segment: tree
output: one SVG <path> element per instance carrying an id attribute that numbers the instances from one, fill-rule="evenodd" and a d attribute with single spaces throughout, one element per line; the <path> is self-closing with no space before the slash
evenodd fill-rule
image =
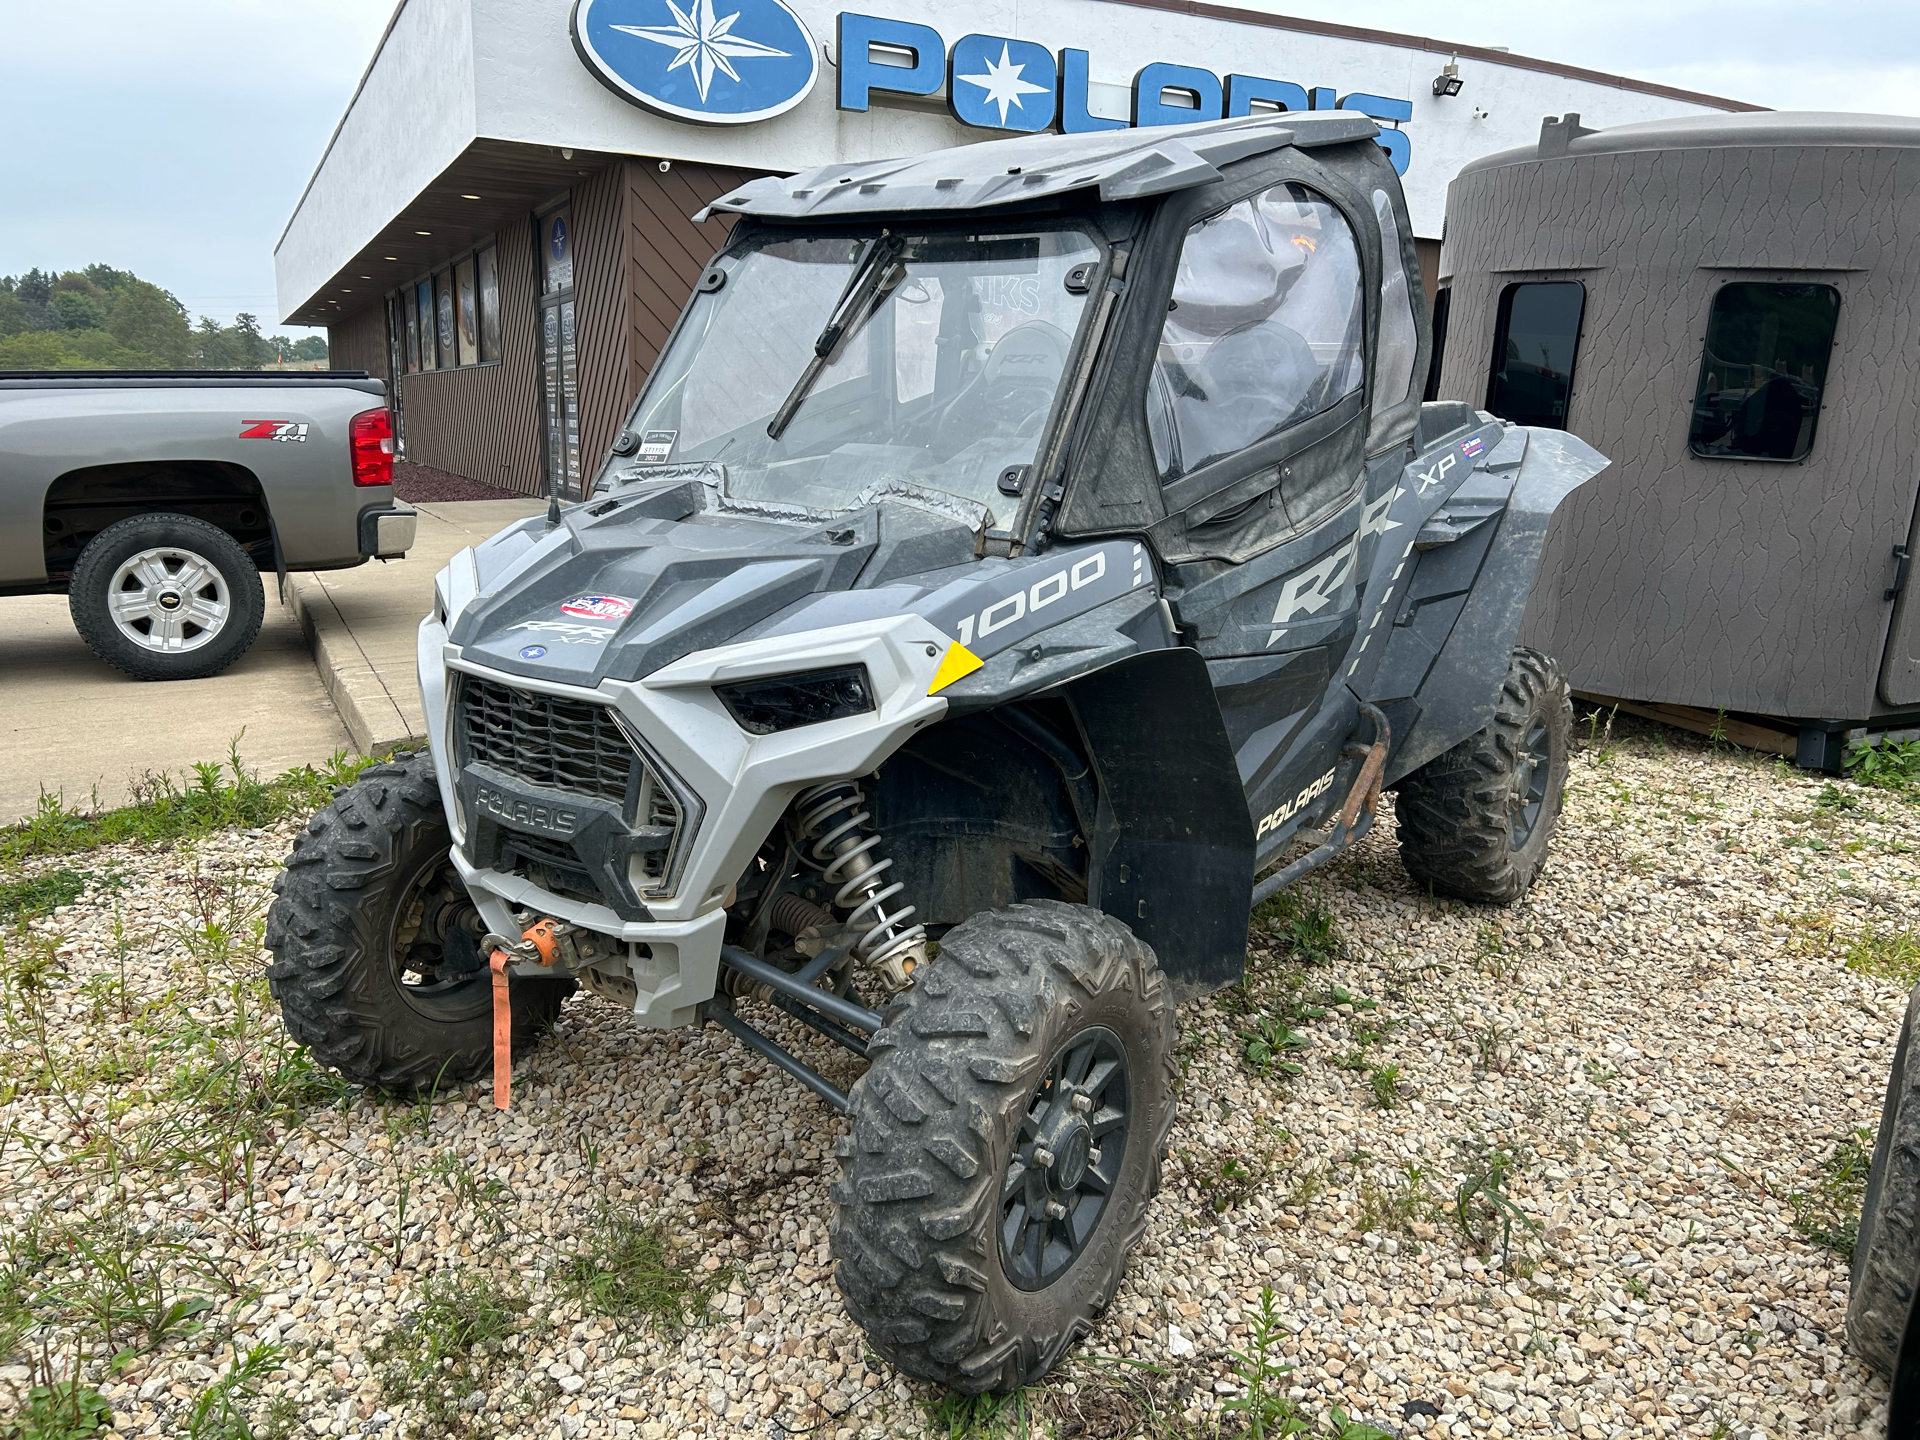
<path id="1" fill-rule="evenodd" d="M 100 290 L 111 292 L 116 292 L 134 284 L 144 284 L 132 272 L 120 270 L 103 264 L 89 264 L 82 273 L 87 281 Z"/>
<path id="2" fill-rule="evenodd" d="M 193 367 L 203 369 L 238 369 L 231 334 L 210 317 L 202 317 L 198 329 L 194 332 Z"/>
<path id="3" fill-rule="evenodd" d="M 247 312 L 237 314 L 231 333 L 236 368 L 256 370 L 271 362 L 274 357 L 268 343 L 261 333 L 257 317 Z"/>
<path id="4" fill-rule="evenodd" d="M 327 337 L 316 335 L 309 335 L 295 342 L 288 353 L 288 358 L 303 361 L 323 361 L 330 358 Z"/>
<path id="5" fill-rule="evenodd" d="M 61 327 L 68 330 L 98 330 L 104 328 L 108 309 L 100 297 L 88 291 L 73 289 L 56 292 L 51 299 L 51 307 L 59 319 Z"/>
<path id="6" fill-rule="evenodd" d="M 130 277 L 114 296 L 105 327 L 116 340 L 131 350 L 145 354 L 155 368 L 184 368 L 192 358 L 193 337 L 184 308 L 170 295 L 150 283 Z"/>
<path id="7" fill-rule="evenodd" d="M 20 277 L 16 283 L 15 292 L 22 301 L 32 305 L 45 305 L 49 300 L 55 276 L 41 271 L 36 267 Z"/>
<path id="8" fill-rule="evenodd" d="M 18 334 L 29 328 L 27 308 L 9 286 L 0 286 L 0 337 Z"/>

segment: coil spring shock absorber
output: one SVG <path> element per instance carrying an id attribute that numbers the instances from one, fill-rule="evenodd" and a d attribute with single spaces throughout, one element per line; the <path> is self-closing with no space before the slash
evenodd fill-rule
<path id="1" fill-rule="evenodd" d="M 885 876 L 893 861 L 878 854 L 880 836 L 862 832 L 872 816 L 864 808 L 864 794 L 855 783 L 843 781 L 814 786 L 797 797 L 795 811 L 806 856 L 823 867 L 824 882 L 838 888 L 831 901 L 836 909 L 850 910 L 845 923 L 862 932 L 853 947 L 854 958 L 865 968 L 879 973 L 891 992 L 909 985 L 912 970 L 927 959 L 925 926 L 909 923 L 915 907 L 904 903 L 889 910 L 887 903 L 905 888 L 900 882 L 887 883 Z"/>

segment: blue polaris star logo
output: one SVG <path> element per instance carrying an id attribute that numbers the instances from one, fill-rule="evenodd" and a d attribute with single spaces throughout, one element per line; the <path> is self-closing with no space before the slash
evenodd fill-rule
<path id="1" fill-rule="evenodd" d="M 594 75 L 627 100 L 672 118 L 717 124 L 740 124 L 771 118 L 796 106 L 811 90 L 818 73 L 818 51 L 802 19 L 782 0 L 717 0 L 645 0 L 576 0 L 570 25 L 575 48 Z"/>
<path id="2" fill-rule="evenodd" d="M 519 652 L 520 658 L 528 660 L 535 660 L 544 657 L 547 652 L 546 647 L 539 645 L 529 645 L 522 648 Z"/>

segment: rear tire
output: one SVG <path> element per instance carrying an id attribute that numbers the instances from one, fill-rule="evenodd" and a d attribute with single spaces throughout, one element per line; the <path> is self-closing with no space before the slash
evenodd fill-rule
<path id="1" fill-rule="evenodd" d="M 893 1001 L 870 1045 L 871 1066 L 851 1090 L 851 1133 L 841 1141 L 831 1236 L 839 1288 L 878 1352 L 908 1373 L 965 1392 L 1008 1391 L 1038 1380 L 1084 1335 L 1112 1299 L 1157 1188 L 1173 1115 L 1172 1004 L 1152 950 L 1115 919 L 1082 906 L 1036 901 L 975 916 L 943 937 L 939 958 L 916 972 L 914 986 Z"/>
<path id="2" fill-rule="evenodd" d="M 1414 881 L 1438 893 L 1474 902 L 1511 903 L 1531 886 L 1544 864 L 1562 804 L 1569 764 L 1572 722 L 1569 686 L 1556 660 L 1532 650 L 1515 649 L 1489 725 L 1399 781 L 1396 808 L 1402 863 Z"/>
<path id="3" fill-rule="evenodd" d="M 231 535 L 202 520 L 177 513 L 128 517 L 99 532 L 82 551 L 69 578 L 69 608 L 78 633 L 99 658 L 139 680 L 202 679 L 226 669 L 253 645 L 264 619 L 264 592 L 258 568 Z"/>
<path id="4" fill-rule="evenodd" d="M 1888 1081 L 1854 1249 L 1846 1327 L 1849 1343 L 1854 1355 L 1886 1376 L 1892 1373 L 1912 1309 L 1916 1283 L 1920 1281 L 1920 1056 L 1915 1056 L 1911 1042 L 1920 1006 L 1920 987 L 1911 993 Z"/>
<path id="5" fill-rule="evenodd" d="M 455 1087 L 490 1071 L 492 1063 L 492 978 L 467 920 L 472 910 L 450 861 L 451 836 L 429 754 L 402 755 L 368 768 L 297 836 L 283 872 L 276 878 L 264 941 L 273 958 L 266 972 L 289 1034 L 352 1082 L 401 1093 Z M 515 978 L 511 981 L 513 1055 L 520 1057 L 552 1024 L 574 981 Z"/>

